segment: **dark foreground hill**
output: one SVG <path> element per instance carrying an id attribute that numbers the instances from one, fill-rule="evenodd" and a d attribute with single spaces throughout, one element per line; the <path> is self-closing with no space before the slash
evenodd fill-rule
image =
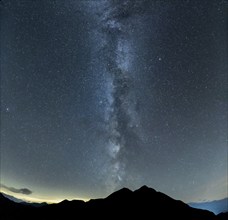
<path id="1" fill-rule="evenodd" d="M 13 202 L 0 194 L 0 215 L 1 219 L 75 219 L 111 219 L 115 218 L 122 219 L 124 218 L 129 219 L 131 218 L 136 219 L 151 219 L 162 220 L 166 219 L 201 220 L 220 220 L 219 216 L 214 215 L 213 213 L 208 211 L 192 208 L 180 201 L 175 200 L 164 194 L 156 191 L 154 189 L 144 186 L 135 191 L 124 188 L 114 193 L 103 199 L 97 199 L 86 202 L 78 200 L 70 201 L 65 200 L 57 204 L 47 205 L 40 207 L 35 207 Z M 224 216 L 220 216 L 222 220 Z"/>

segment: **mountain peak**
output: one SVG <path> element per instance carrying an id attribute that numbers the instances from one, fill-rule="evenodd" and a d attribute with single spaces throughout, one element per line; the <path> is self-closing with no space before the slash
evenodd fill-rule
<path id="1" fill-rule="evenodd" d="M 150 193 L 148 192 L 153 193 L 151 192 L 156 193 L 156 189 L 155 191 L 154 189 L 149 187 L 145 185 L 143 185 L 143 186 L 136 190 L 135 189 L 136 194 L 137 192 L 144 193 Z"/>
<path id="2" fill-rule="evenodd" d="M 147 189 L 151 188 L 146 185 L 144 185 L 142 186 L 138 189 L 143 189 L 143 188 Z"/>
<path id="3" fill-rule="evenodd" d="M 121 189 L 111 194 L 106 198 L 111 199 L 117 199 L 123 197 L 128 197 L 131 193 L 132 195 L 132 191 L 129 189 L 124 187 L 124 188 Z"/>

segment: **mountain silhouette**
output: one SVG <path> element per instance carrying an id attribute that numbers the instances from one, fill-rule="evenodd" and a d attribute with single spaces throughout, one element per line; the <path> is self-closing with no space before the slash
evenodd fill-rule
<path id="1" fill-rule="evenodd" d="M 84 219 L 101 219 L 124 218 L 128 219 L 132 218 L 145 219 L 172 219 L 195 220 L 222 220 L 226 214 L 221 214 L 217 216 L 213 213 L 209 211 L 193 208 L 181 201 L 172 198 L 164 194 L 146 186 L 144 186 L 139 189 L 134 191 L 124 188 L 115 192 L 103 199 L 93 199 L 87 202 L 76 200 L 71 201 L 65 200 L 56 204 L 45 205 L 40 207 L 34 207 L 19 203 L 16 203 L 6 198 L 0 193 L 0 216 L 4 219 L 30 219 L 34 217 L 37 219 L 76 219 L 80 217 Z"/>
<path id="2" fill-rule="evenodd" d="M 194 208 L 203 209 L 209 210 L 216 214 L 218 214 L 224 212 L 228 212 L 228 198 L 223 198 L 225 199 L 210 201 L 194 203 L 189 203 L 190 206 Z"/>
<path id="3" fill-rule="evenodd" d="M 19 199 L 7 194 L 3 193 L 2 194 L 3 196 L 9 199 L 14 202 L 19 203 L 26 205 L 37 207 L 39 207 L 47 205 L 49 205 L 45 202 L 40 203 L 28 202 L 24 201 L 26 200 Z"/>
<path id="4" fill-rule="evenodd" d="M 2 194 L 3 196 L 11 200 L 12 201 L 19 203 L 21 203 L 26 202 L 24 200 L 20 199 L 17 198 L 7 194 L 3 193 Z"/>

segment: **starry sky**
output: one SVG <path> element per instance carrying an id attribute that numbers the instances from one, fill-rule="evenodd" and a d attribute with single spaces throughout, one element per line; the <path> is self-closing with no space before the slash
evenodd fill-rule
<path id="1" fill-rule="evenodd" d="M 32 201 L 57 201 L 76 198 L 85 199 L 104 197 L 125 186 L 133 190 L 145 185 L 187 202 L 221 199 L 227 196 L 227 33 L 227 1 L 221 0 L 178 0 L 174 1 L 158 0 L 70 0 L 66 1 L 56 0 L 1 0 L 1 116 L 1 191 Z"/>

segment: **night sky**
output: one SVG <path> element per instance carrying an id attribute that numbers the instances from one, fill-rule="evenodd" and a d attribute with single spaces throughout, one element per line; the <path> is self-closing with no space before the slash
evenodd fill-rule
<path id="1" fill-rule="evenodd" d="M 104 197 L 125 186 L 133 190 L 146 185 L 185 202 L 221 199 L 227 196 L 227 42 L 227 1 L 221 0 L 178 0 L 174 1 L 156 0 L 69 0 L 65 1 L 57 0 L 1 0 L 1 7 L 1 168 L 1 190 L 11 195 L 33 201 L 59 201 L 63 199 L 81 198 L 86 199 Z"/>

